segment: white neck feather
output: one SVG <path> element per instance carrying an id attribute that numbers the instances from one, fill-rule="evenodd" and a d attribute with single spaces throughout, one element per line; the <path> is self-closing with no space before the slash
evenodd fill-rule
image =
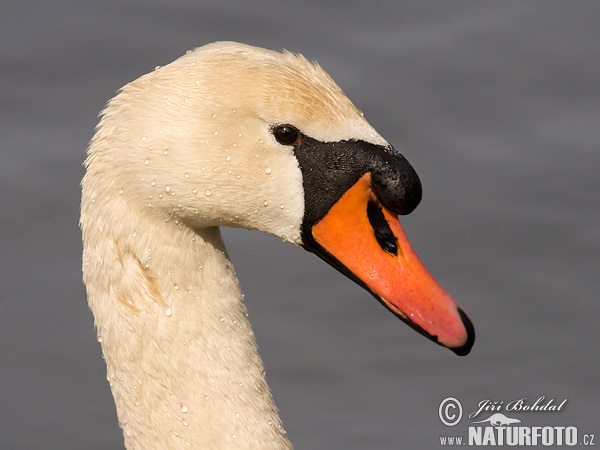
<path id="1" fill-rule="evenodd" d="M 265 380 L 263 366 L 256 347 L 237 280 L 217 227 L 193 230 L 175 221 L 165 221 L 149 214 L 127 212 L 125 202 L 111 202 L 115 209 L 103 219 L 94 217 L 93 201 L 83 208 L 82 225 L 85 239 L 84 258 L 84 277 L 108 369 L 108 377 L 115 400 L 120 424 L 124 431 L 127 448 L 290 448 Z M 135 223 L 105 218 L 137 217 Z"/>

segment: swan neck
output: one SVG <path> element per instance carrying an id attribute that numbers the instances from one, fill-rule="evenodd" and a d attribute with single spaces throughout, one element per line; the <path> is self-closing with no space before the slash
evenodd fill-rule
<path id="1" fill-rule="evenodd" d="M 119 423 L 123 430 L 127 448 L 290 448 L 265 379 L 263 368 L 235 274 L 217 227 L 193 230 L 175 220 L 154 219 L 143 213 L 135 214 L 129 209 L 96 216 L 83 191 L 82 226 L 84 242 L 84 279 L 107 367 L 107 377 L 116 403 Z M 136 217 L 134 222 L 102 223 L 102 217 Z"/>

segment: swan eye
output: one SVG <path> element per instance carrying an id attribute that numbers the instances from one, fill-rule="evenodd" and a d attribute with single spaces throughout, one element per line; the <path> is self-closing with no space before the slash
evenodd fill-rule
<path id="1" fill-rule="evenodd" d="M 278 143 L 285 145 L 296 145 L 300 144 L 301 138 L 300 132 L 295 128 L 289 125 L 282 125 L 274 128 L 273 133 Z"/>

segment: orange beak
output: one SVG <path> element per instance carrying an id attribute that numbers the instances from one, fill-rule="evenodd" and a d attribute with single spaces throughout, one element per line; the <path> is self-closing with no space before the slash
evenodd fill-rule
<path id="1" fill-rule="evenodd" d="M 323 218 L 313 226 L 311 231 L 314 239 L 326 252 L 322 257 L 365 287 L 387 308 L 409 325 L 430 339 L 462 356 L 468 354 L 474 342 L 474 329 L 469 318 L 455 301 L 435 280 L 416 255 L 401 226 L 397 216 L 383 206 L 371 189 L 371 173 L 366 173 L 334 204 Z"/>

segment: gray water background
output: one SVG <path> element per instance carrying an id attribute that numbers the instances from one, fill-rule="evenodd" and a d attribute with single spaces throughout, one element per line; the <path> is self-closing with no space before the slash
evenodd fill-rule
<path id="1" fill-rule="evenodd" d="M 332 2 L 5 1 L 0 6 L 0 449 L 122 449 L 122 439 L 80 273 L 81 242 L 77 224 L 83 156 L 101 108 L 120 86 L 200 45 L 218 40 L 234 40 L 278 50 L 285 48 L 319 61 L 383 136 L 404 153 L 418 171 L 424 186 L 424 199 L 417 210 L 402 221 L 415 249 L 437 279 L 462 305 L 476 325 L 477 339 L 472 353 L 463 359 L 419 336 L 386 311 L 362 289 L 308 253 L 257 232 L 224 229 L 224 237 L 240 279 L 273 393 L 291 440 L 299 449 L 438 448 L 440 435 L 466 435 L 468 419 L 449 429 L 438 420 L 438 405 L 446 396 L 458 397 L 468 415 L 480 401 L 546 398 L 569 399 L 562 413 L 506 413 L 528 425 L 573 425 L 600 438 L 599 266 L 600 234 L 600 3 L 588 1 Z"/>

